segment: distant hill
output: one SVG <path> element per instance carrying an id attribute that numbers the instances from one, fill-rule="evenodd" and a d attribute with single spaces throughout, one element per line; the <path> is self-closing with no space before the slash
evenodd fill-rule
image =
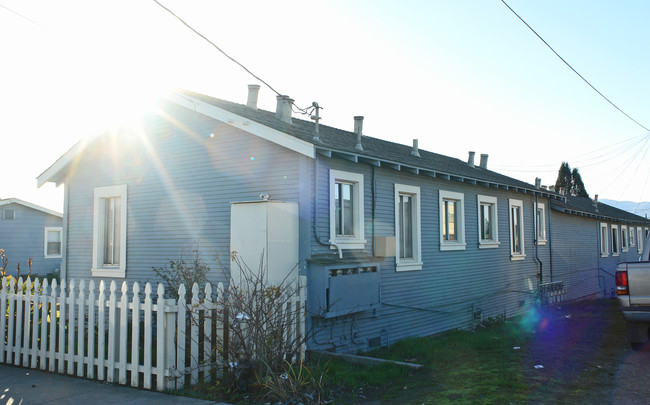
<path id="1" fill-rule="evenodd" d="M 611 206 L 630 212 L 637 215 L 644 216 L 650 216 L 650 202 L 644 202 L 620 201 L 604 199 L 601 199 L 600 201 Z"/>

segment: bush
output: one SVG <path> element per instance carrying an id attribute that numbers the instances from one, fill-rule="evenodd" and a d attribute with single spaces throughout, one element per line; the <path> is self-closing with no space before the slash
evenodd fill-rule
<path id="1" fill-rule="evenodd" d="M 178 291 L 181 285 L 185 285 L 189 291 L 195 282 L 202 291 L 207 281 L 207 275 L 211 268 L 201 259 L 197 243 L 195 248 L 192 251 L 193 257 L 190 262 L 186 262 L 182 250 L 179 259 L 169 259 L 169 267 L 152 267 L 153 270 L 163 281 L 166 296 L 170 298 L 178 299 Z"/>

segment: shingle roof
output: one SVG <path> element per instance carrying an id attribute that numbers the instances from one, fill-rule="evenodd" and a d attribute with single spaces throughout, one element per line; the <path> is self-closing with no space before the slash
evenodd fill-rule
<path id="1" fill-rule="evenodd" d="M 601 202 L 597 203 L 590 198 L 569 196 L 565 196 L 566 201 L 558 200 L 554 200 L 551 205 L 552 209 L 570 214 L 587 216 L 595 218 L 609 220 L 614 219 L 626 222 L 650 224 L 650 220 L 638 215 L 633 214 L 629 212 L 606 204 Z"/>
<path id="2" fill-rule="evenodd" d="M 414 168 L 427 170 L 452 176 L 457 176 L 496 185 L 523 189 L 542 194 L 557 197 L 556 193 L 537 189 L 533 185 L 478 166 L 469 166 L 466 161 L 420 149 L 420 157 L 412 156 L 410 146 L 363 135 L 362 141 L 363 151 L 355 149 L 357 142 L 357 133 L 319 124 L 319 132 L 320 142 L 313 140 L 315 132 L 315 124 L 310 121 L 292 118 L 292 124 L 286 123 L 275 117 L 275 113 L 263 110 L 249 108 L 244 105 L 223 100 L 186 90 L 176 90 L 179 92 L 243 117 L 285 133 L 307 142 L 314 144 L 317 149 L 328 150 L 353 154 L 357 156 L 377 159 Z"/>

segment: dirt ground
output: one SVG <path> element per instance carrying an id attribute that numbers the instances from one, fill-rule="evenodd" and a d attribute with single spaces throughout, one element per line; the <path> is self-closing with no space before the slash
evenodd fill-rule
<path id="1" fill-rule="evenodd" d="M 540 313 L 534 338 L 524 364 L 526 377 L 531 390 L 529 397 L 531 403 L 611 404 L 650 404 L 650 370 L 646 365 L 650 358 L 650 353 L 632 352 L 625 338 L 625 325 L 615 299 L 610 300 L 582 301 L 548 308 Z"/>

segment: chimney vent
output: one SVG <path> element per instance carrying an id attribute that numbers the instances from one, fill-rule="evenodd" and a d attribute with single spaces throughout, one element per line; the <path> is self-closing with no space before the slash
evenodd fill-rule
<path id="1" fill-rule="evenodd" d="M 473 151 L 469 151 L 469 153 L 468 162 L 467 162 L 470 167 L 474 167 L 475 165 L 474 161 L 475 157 L 475 152 Z"/>
<path id="2" fill-rule="evenodd" d="M 288 96 L 284 95 L 279 95 L 275 97 L 277 101 L 276 112 L 276 118 L 277 118 L 286 123 L 292 124 L 291 111 L 291 106 L 294 100 Z"/>
<path id="3" fill-rule="evenodd" d="M 597 205 L 598 202 L 598 194 L 595 194 L 594 201 Z"/>
<path id="4" fill-rule="evenodd" d="M 560 187 L 559 190 L 559 194 L 565 196 L 566 194 L 566 187 Z"/>
<path id="5" fill-rule="evenodd" d="M 248 87 L 248 95 L 246 107 L 253 109 L 257 109 L 258 94 L 259 94 L 260 85 L 253 84 L 249 84 Z"/>
<path id="6" fill-rule="evenodd" d="M 541 178 L 537 177 L 535 179 L 535 188 L 539 189 L 541 186 Z"/>
<path id="7" fill-rule="evenodd" d="M 413 139 L 413 148 L 411 152 L 411 155 L 418 157 L 420 157 L 418 145 L 418 139 Z"/>
<path id="8" fill-rule="evenodd" d="M 481 154 L 480 157 L 480 168 L 485 169 L 487 169 L 487 164 L 489 155 L 487 154 Z"/>
<path id="9" fill-rule="evenodd" d="M 549 185 L 549 191 L 554 192 L 555 192 L 555 185 Z"/>
<path id="10" fill-rule="evenodd" d="M 354 116 L 354 132 L 359 135 L 363 135 L 363 131 L 362 133 L 363 127 L 363 121 L 364 117 L 362 116 Z"/>

